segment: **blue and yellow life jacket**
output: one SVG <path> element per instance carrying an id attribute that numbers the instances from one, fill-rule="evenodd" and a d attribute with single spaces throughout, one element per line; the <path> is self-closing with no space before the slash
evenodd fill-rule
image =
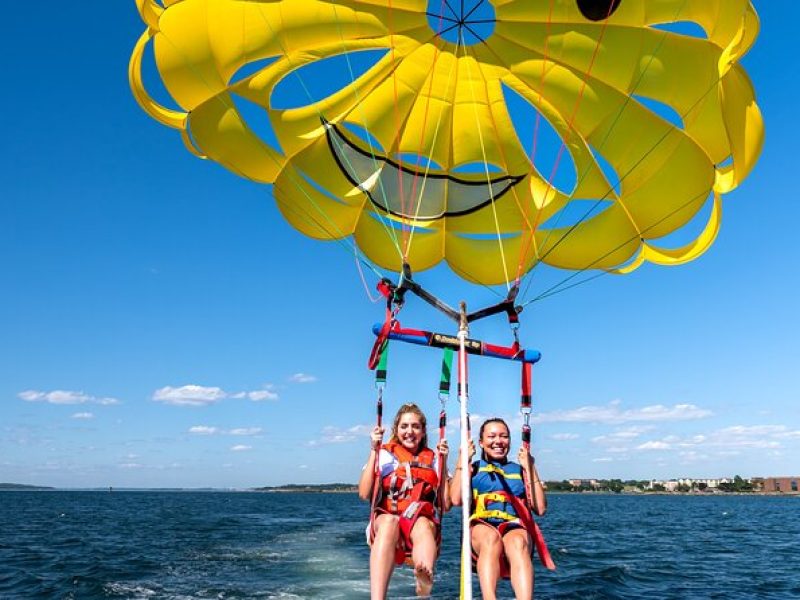
<path id="1" fill-rule="evenodd" d="M 521 465 L 512 462 L 496 463 L 480 460 L 472 463 L 472 513 L 470 519 L 471 523 L 482 521 L 496 528 L 501 537 L 511 527 L 522 526 L 530 535 L 542 563 L 548 569 L 555 569 L 555 565 L 548 550 L 543 536 L 531 513 L 528 503 Z M 503 552 L 500 557 L 500 573 L 503 578 L 508 578 L 510 574 L 508 562 Z M 478 557 L 473 553 L 473 567 L 476 563 Z"/>
<path id="2" fill-rule="evenodd" d="M 518 498 L 524 503 L 526 497 L 521 465 L 513 462 L 501 463 L 488 462 L 484 460 L 480 460 L 473 463 L 472 470 L 472 495 L 473 507 L 471 519 L 479 519 L 494 524 L 509 521 L 513 521 L 529 515 L 520 515 L 518 507 L 521 503 L 512 501 L 512 497 Z"/>

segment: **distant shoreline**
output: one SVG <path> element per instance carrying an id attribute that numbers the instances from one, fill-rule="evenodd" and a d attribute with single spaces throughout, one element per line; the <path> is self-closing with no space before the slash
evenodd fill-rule
<path id="1" fill-rule="evenodd" d="M 641 491 L 637 492 L 629 491 L 614 492 L 610 491 L 573 491 L 560 490 L 556 491 L 547 491 L 548 495 L 557 494 L 571 495 L 622 496 L 686 496 L 709 497 L 736 496 L 775 496 L 800 497 L 800 492 L 685 492 L 653 491 Z M 357 493 L 357 487 L 342 489 L 327 489 L 323 486 L 319 487 L 311 486 L 276 486 L 265 488 L 254 488 L 248 491 L 263 493 Z"/>
<path id="2" fill-rule="evenodd" d="M 0 483 L 0 492 L 26 491 L 31 492 L 102 492 L 110 493 L 123 492 L 165 492 L 178 493 L 182 492 L 233 493 L 271 493 L 280 494 L 293 493 L 316 494 L 324 493 L 333 494 L 355 494 L 359 491 L 356 485 L 340 483 L 315 485 L 311 484 L 290 484 L 279 486 L 267 486 L 248 488 L 214 488 L 210 487 L 190 488 L 123 488 L 103 487 L 81 488 L 60 488 L 47 486 L 7 483 Z M 550 490 L 547 494 L 579 494 L 604 496 L 611 495 L 634 496 L 685 496 L 708 497 L 735 496 L 759 496 L 800 497 L 800 492 L 731 491 L 636 491 L 624 490 L 617 492 L 606 490 L 599 491 L 583 490 Z"/>
<path id="3" fill-rule="evenodd" d="M 20 491 L 53 490 L 57 488 L 46 486 L 42 486 L 22 484 L 10 483 L 0 483 L 0 491 Z"/>

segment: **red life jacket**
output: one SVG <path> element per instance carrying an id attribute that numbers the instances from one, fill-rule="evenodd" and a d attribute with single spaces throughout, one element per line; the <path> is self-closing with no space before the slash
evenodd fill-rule
<path id="1" fill-rule="evenodd" d="M 381 447 L 396 458 L 399 463 L 393 471 L 381 479 L 381 498 L 378 506 L 388 512 L 395 514 L 402 513 L 414 501 L 434 504 L 439 483 L 438 476 L 434 467 L 435 452 L 429 448 L 425 448 L 415 456 L 398 442 L 391 442 Z"/>

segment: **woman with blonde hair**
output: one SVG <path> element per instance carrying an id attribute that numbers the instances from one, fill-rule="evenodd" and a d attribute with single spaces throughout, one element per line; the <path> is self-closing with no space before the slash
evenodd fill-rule
<path id="1" fill-rule="evenodd" d="M 449 503 L 446 477 L 440 477 L 439 464 L 440 460 L 445 474 L 448 451 L 447 441 L 442 438 L 435 451 L 427 447 L 426 416 L 416 404 L 403 404 L 394 418 L 389 441 L 383 445 L 384 427 L 376 426 L 372 432 L 370 453 L 359 482 L 359 496 L 365 500 L 372 500 L 372 514 L 367 536 L 371 546 L 370 563 L 370 587 L 372 600 L 383 600 L 386 596 L 390 579 L 395 565 L 409 562 L 415 569 L 417 596 L 429 596 L 432 588 L 434 568 L 440 536 L 440 526 L 436 506 Z"/>

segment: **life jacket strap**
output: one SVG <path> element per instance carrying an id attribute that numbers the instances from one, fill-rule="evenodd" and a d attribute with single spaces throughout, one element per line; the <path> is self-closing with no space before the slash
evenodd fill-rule
<path id="1" fill-rule="evenodd" d="M 504 510 L 487 508 L 487 503 L 501 503 L 505 506 L 511 505 L 516 509 L 515 504 L 508 493 L 500 491 L 478 494 L 474 494 L 475 506 L 472 519 L 476 519 L 485 520 L 490 518 L 511 521 L 520 519 L 519 515 L 512 514 Z"/>
<path id="2" fill-rule="evenodd" d="M 521 479 L 521 474 L 510 473 L 506 473 L 502 468 L 497 466 L 493 464 L 488 464 L 484 466 L 481 466 L 478 470 L 478 472 L 493 473 L 497 474 L 501 476 L 505 479 Z"/>
<path id="3" fill-rule="evenodd" d="M 471 520 L 501 519 L 505 521 L 519 521 L 519 516 L 500 510 L 486 510 L 478 511 L 476 510 L 471 518 Z"/>

